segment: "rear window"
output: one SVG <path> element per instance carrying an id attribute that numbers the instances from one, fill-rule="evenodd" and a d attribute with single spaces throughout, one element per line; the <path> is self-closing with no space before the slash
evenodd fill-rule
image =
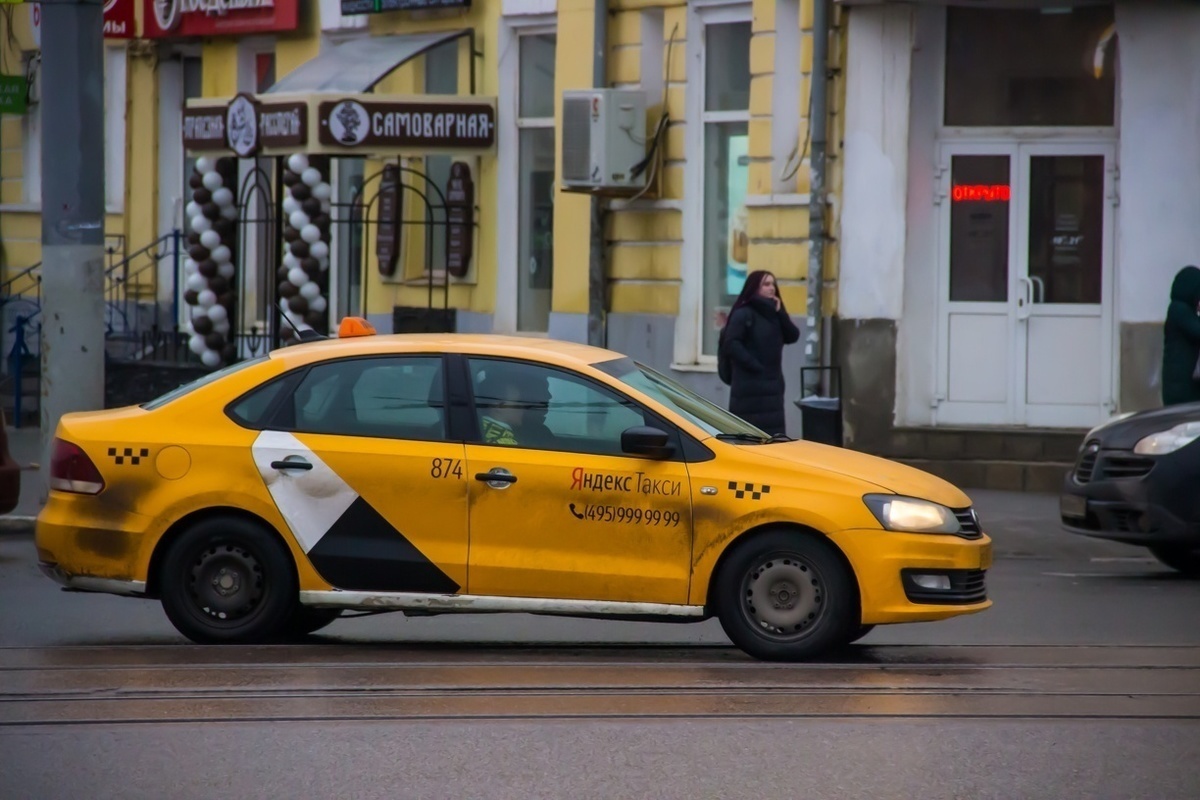
<path id="1" fill-rule="evenodd" d="M 262 363 L 270 358 L 269 354 L 236 363 L 215 371 L 183 385 L 139 406 L 145 410 L 154 410 L 207 385 L 215 382 L 229 375 L 246 368 Z"/>

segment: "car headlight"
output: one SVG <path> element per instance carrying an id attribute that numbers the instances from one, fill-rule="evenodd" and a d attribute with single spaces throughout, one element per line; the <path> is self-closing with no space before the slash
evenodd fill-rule
<path id="1" fill-rule="evenodd" d="M 960 523 L 952 511 L 943 505 L 924 500 L 893 495 L 865 495 L 863 500 L 885 530 L 901 532 L 936 533 L 955 534 L 961 531 Z"/>
<path id="2" fill-rule="evenodd" d="M 1135 445 L 1134 452 L 1141 455 L 1162 455 L 1174 452 L 1200 438 L 1200 421 L 1181 424 L 1167 430 L 1153 434 L 1142 439 Z"/>

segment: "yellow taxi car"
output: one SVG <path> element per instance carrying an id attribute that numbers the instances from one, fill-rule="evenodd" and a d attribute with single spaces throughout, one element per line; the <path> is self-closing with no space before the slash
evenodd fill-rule
<path id="1" fill-rule="evenodd" d="M 939 478 L 883 459 L 819 444 L 769 436 L 670 380 L 616 352 L 565 342 L 487 335 L 377 335 L 363 320 L 348 318 L 337 338 L 304 342 L 221 370 L 138 407 L 64 415 L 55 433 L 49 500 L 37 519 L 36 542 L 42 571 L 72 589 L 156 598 L 179 632 L 200 643 L 275 641 L 314 632 L 350 609 L 418 614 L 505 612 L 676 621 L 718 618 L 730 639 L 752 657 L 800 661 L 855 640 L 876 625 L 942 619 L 989 608 L 985 585 L 992 549 L 967 496 Z"/>

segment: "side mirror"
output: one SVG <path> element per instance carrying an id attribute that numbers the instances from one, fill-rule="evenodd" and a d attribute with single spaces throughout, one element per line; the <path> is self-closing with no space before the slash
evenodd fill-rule
<path id="1" fill-rule="evenodd" d="M 621 441 L 622 452 L 658 459 L 668 458 L 674 454 L 675 448 L 670 442 L 670 434 L 658 428 L 645 426 L 636 426 L 622 432 Z"/>

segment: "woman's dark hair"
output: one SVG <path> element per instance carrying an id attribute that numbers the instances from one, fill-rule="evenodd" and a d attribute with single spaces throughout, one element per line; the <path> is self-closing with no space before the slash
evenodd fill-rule
<path id="1" fill-rule="evenodd" d="M 729 314 L 731 315 L 737 309 L 750 303 L 753 298 L 757 295 L 762 284 L 767 276 L 775 277 L 770 271 L 764 270 L 755 270 L 748 275 L 739 296 L 730 309 Z"/>

